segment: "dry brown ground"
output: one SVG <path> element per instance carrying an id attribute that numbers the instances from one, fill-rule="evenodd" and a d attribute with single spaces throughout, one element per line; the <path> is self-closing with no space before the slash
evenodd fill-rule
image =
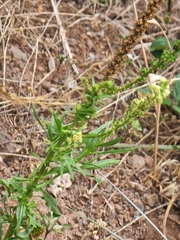
<path id="1" fill-rule="evenodd" d="M 135 21 L 135 16 L 132 1 L 116 0 L 107 1 L 73 0 L 68 1 L 64 0 L 58 2 L 59 23 L 52 5 L 53 0 L 27 1 L 7 0 L 0 2 L 0 41 L 1 45 L 0 52 L 0 81 L 4 88 L 9 94 L 0 91 L 0 106 L 1 110 L 0 119 L 0 150 L 2 158 L 0 164 L 0 178 L 6 178 L 20 173 L 26 176 L 35 168 L 37 163 L 34 159 L 29 157 L 29 152 L 33 151 L 44 157 L 43 133 L 35 121 L 30 106 L 30 102 L 34 101 L 39 115 L 43 119 L 49 118 L 49 108 L 55 109 L 60 113 L 65 109 L 72 108 L 78 101 L 80 96 L 76 91 L 81 87 L 80 82 L 81 76 L 94 76 L 96 81 L 101 81 L 103 77 L 102 71 L 106 66 L 107 61 L 120 45 L 122 41 L 122 35 L 127 36 L 132 28 Z M 150 224 L 142 218 L 137 218 L 139 214 L 105 179 L 99 187 L 92 179 L 76 174 L 75 180 L 69 189 L 63 189 L 62 193 L 57 195 L 57 199 L 62 215 L 58 223 L 70 223 L 71 227 L 60 235 L 50 233 L 47 239 L 87 239 L 113 239 L 104 229 L 97 228 L 82 216 L 90 218 L 116 233 L 124 239 L 139 239 L 158 240 L 162 238 Z M 159 150 L 158 187 L 152 187 L 152 179 L 148 176 L 152 171 L 153 151 L 140 149 L 138 152 L 123 156 L 118 154 L 110 157 L 117 159 L 123 159 L 122 163 L 116 167 L 109 168 L 102 171 L 104 175 L 108 174 L 108 178 L 132 200 L 161 230 L 165 212 L 171 198 L 174 194 L 177 177 L 177 170 L 179 166 L 179 152 L 170 150 Z M 154 142 L 155 131 L 154 108 L 141 122 L 142 132 L 131 129 L 117 133 L 123 134 L 125 143 L 134 143 L 148 144 Z M 179 117 L 169 109 L 162 109 L 162 117 L 167 112 L 169 117 L 161 119 L 159 138 L 159 144 L 179 144 L 180 138 Z M 169 37 L 174 40 L 179 37 L 179 28 L 180 4 L 178 0 L 173 0 L 171 6 L 171 12 L 169 23 L 165 25 L 164 18 L 167 8 L 166 0 L 157 14 L 157 19 Z M 90 128 L 93 128 L 112 118 L 120 118 L 133 95 L 133 90 L 127 97 L 119 96 L 114 100 L 108 102 L 103 116 L 100 120 L 92 121 Z M 144 64 L 140 43 L 132 50 L 132 58 L 139 57 L 131 65 L 127 65 L 123 70 L 114 77 L 115 82 L 119 85 L 139 74 L 139 70 Z M 180 204 L 178 200 L 169 213 L 166 226 L 168 240 L 174 240 L 180 239 Z M 156 25 L 151 25 L 143 37 L 144 44 L 148 61 L 152 59 L 149 47 L 154 38 L 163 34 Z M 145 8 L 146 0 L 135 1 L 138 15 Z M 168 78 L 172 70 L 173 66 L 161 74 Z M 43 202 L 39 202 L 41 212 L 45 210 Z M 66 57 L 64 62 L 60 63 L 59 56 Z M 166 177 L 166 185 L 161 183 Z M 1 198 L 4 192 L 1 188 Z M 172 184 L 170 189 L 166 187 Z M 108 6 L 104 2 L 109 2 Z"/>

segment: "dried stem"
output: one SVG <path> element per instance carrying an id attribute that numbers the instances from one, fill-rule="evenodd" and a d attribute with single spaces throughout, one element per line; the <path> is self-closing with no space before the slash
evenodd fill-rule
<path id="1" fill-rule="evenodd" d="M 57 10 L 58 3 L 56 6 L 54 0 L 51 0 L 52 8 L 53 6 L 54 14 L 55 14 L 59 29 L 59 31 L 62 41 L 63 46 L 65 51 L 68 56 L 69 56 L 70 60 L 72 60 L 72 54 L 68 43 L 66 38 L 65 31 L 62 24 L 61 20 L 59 16 L 58 9 Z M 73 69 L 76 73 L 77 74 L 79 73 L 77 68 L 75 64 L 72 64 Z"/>
<path id="2" fill-rule="evenodd" d="M 112 75 L 118 72 L 120 67 L 122 67 L 127 59 L 127 56 L 126 56 L 131 50 L 131 49 L 135 47 L 136 45 L 140 40 L 144 32 L 147 30 L 148 26 L 148 21 L 154 18 L 154 16 L 156 12 L 160 5 L 164 0 L 150 0 L 146 10 L 142 12 L 141 17 L 141 19 L 137 20 L 135 24 L 135 26 L 133 30 L 131 30 L 130 35 L 123 41 L 122 46 L 115 54 L 115 55 L 112 60 L 110 60 L 108 64 L 108 69 L 105 71 L 104 76 L 105 74 L 105 79 L 107 79 Z"/>

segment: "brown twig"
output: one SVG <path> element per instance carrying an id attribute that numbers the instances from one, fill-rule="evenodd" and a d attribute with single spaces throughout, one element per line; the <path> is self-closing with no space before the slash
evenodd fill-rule
<path id="1" fill-rule="evenodd" d="M 173 204 L 176 200 L 177 199 L 180 197 L 180 192 L 176 193 L 178 194 L 173 195 L 170 202 L 169 203 L 168 207 L 167 207 L 163 222 L 163 233 L 166 237 L 166 224 L 169 213 L 171 208 Z"/>
<path id="2" fill-rule="evenodd" d="M 69 59 L 72 60 L 72 56 L 70 48 L 66 38 L 65 31 L 64 29 L 60 18 L 59 15 L 57 8 L 58 4 L 56 6 L 54 0 L 51 0 L 51 3 L 55 14 L 59 29 L 59 31 L 62 41 L 63 46 L 66 53 L 67 56 L 68 54 Z M 73 70 L 77 73 L 75 74 L 79 74 L 78 70 L 75 64 L 72 64 L 72 66 Z"/>
<path id="3" fill-rule="evenodd" d="M 153 174 L 156 179 L 157 171 L 156 173 L 157 160 L 158 144 L 159 129 L 160 113 L 161 104 L 157 104 L 156 107 L 156 119 L 155 134 L 155 138 L 154 153 L 154 159 Z"/>

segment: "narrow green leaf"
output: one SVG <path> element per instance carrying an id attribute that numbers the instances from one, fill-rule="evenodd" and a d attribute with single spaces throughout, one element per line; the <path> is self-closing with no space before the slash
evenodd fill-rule
<path id="1" fill-rule="evenodd" d="M 51 168 L 45 175 L 42 176 L 46 176 L 54 174 L 61 175 L 61 171 L 60 166 L 59 167 L 55 167 Z"/>
<path id="2" fill-rule="evenodd" d="M 109 121 L 108 121 L 98 128 L 94 130 L 91 131 L 88 135 L 94 134 L 98 134 L 99 133 L 103 130 L 107 128 L 107 127 L 111 125 L 109 124 L 112 124 L 113 120 Z"/>
<path id="3" fill-rule="evenodd" d="M 62 113 L 62 114 L 59 119 L 60 122 L 63 123 L 66 116 L 66 112 Z"/>
<path id="4" fill-rule="evenodd" d="M 54 112 L 52 110 L 51 112 L 51 116 L 52 114 L 50 122 L 46 122 L 49 124 L 53 126 L 55 125 L 55 122 L 54 117 L 52 113 Z"/>
<path id="5" fill-rule="evenodd" d="M 18 194 L 19 196 L 17 197 L 20 197 L 20 193 L 21 194 L 25 191 L 25 187 L 24 189 L 22 185 L 23 180 L 22 178 L 22 182 L 19 182 L 13 178 L 12 179 L 11 183 L 10 181 L 11 190 L 15 191 L 13 192 L 18 192 Z M 27 183 L 27 178 L 26 181 Z"/>
<path id="6" fill-rule="evenodd" d="M 173 92 L 172 92 L 174 100 L 177 102 L 179 102 L 180 100 L 180 80 L 178 80 L 174 82 Z"/>
<path id="7" fill-rule="evenodd" d="M 41 226 L 38 221 L 37 220 L 37 219 L 39 216 L 37 212 L 33 211 L 29 212 L 31 213 L 27 213 L 28 220 L 29 226 L 39 227 L 39 224 L 40 226 L 41 228 Z"/>
<path id="8" fill-rule="evenodd" d="M 45 217 L 42 213 L 41 216 L 43 220 L 44 225 L 46 230 L 48 230 L 50 225 L 50 222 L 48 218 L 46 218 L 46 215 Z"/>
<path id="9" fill-rule="evenodd" d="M 57 127 L 58 128 L 58 132 L 61 133 L 62 131 L 62 126 L 61 122 L 58 118 L 55 112 L 52 113 Z"/>
<path id="10" fill-rule="evenodd" d="M 93 153 L 96 154 L 102 154 L 100 155 L 105 154 L 111 154 L 120 153 L 124 153 L 129 152 L 136 149 L 137 148 L 129 148 L 125 149 L 118 149 L 114 150 L 102 151 L 98 151 Z"/>
<path id="11" fill-rule="evenodd" d="M 23 237 L 25 236 L 19 237 L 19 235 L 17 239 L 17 237 L 8 238 L 8 240 L 30 240 L 29 237 Z"/>
<path id="12" fill-rule="evenodd" d="M 9 189 L 9 185 L 10 179 L 4 180 L 3 178 L 1 181 L 0 179 L 0 184 L 2 184 L 5 188 Z"/>
<path id="13" fill-rule="evenodd" d="M 4 218 L 0 217 L 0 240 L 2 240 L 2 229 L 3 223 L 3 219 Z"/>
<path id="14" fill-rule="evenodd" d="M 53 127 L 51 126 L 54 126 L 49 123 L 47 123 L 46 126 L 47 130 L 47 134 L 50 140 L 52 141 L 53 139 Z"/>
<path id="15" fill-rule="evenodd" d="M 94 163 L 95 164 L 91 163 L 83 163 L 81 167 L 82 169 L 93 170 L 99 169 L 99 167 Z"/>
<path id="16" fill-rule="evenodd" d="M 0 210 L 0 216 L 3 216 L 4 214 L 3 210 L 2 209 L 1 207 Z"/>
<path id="17" fill-rule="evenodd" d="M 46 203 L 46 206 L 53 212 L 53 216 L 55 217 L 59 217 L 61 215 L 58 209 L 56 200 L 50 195 L 46 192 L 42 190 L 40 191 L 43 193 L 43 197 Z"/>
<path id="18" fill-rule="evenodd" d="M 33 152 L 30 152 L 30 155 L 34 157 L 40 161 L 42 162 L 43 160 L 39 155 Z"/>
<path id="19" fill-rule="evenodd" d="M 4 210 L 7 216 L 8 215 L 9 217 L 9 212 L 8 214 L 6 199 L 7 201 L 7 191 L 6 191 L 2 199 L 3 204 L 4 208 Z"/>
<path id="20" fill-rule="evenodd" d="M 92 79 L 92 86 L 96 85 L 95 84 L 95 79 L 92 77 L 91 81 Z"/>
<path id="21" fill-rule="evenodd" d="M 121 161 L 119 160 L 108 159 L 104 160 L 101 160 L 97 162 L 92 164 L 84 163 L 83 162 L 82 168 L 88 169 L 89 170 L 93 170 L 102 168 L 107 167 L 113 164 L 117 164 Z"/>
<path id="22" fill-rule="evenodd" d="M 74 173 L 72 169 L 71 165 L 69 161 L 66 161 L 66 166 L 67 164 L 68 171 L 70 175 L 72 180 L 74 181 Z"/>
<path id="23" fill-rule="evenodd" d="M 101 144 L 97 145 L 97 147 L 105 147 L 112 146 L 119 142 L 123 140 L 123 138 L 121 137 L 119 137 L 115 139 Z"/>
<path id="24" fill-rule="evenodd" d="M 63 161 L 60 165 L 60 175 L 62 176 L 64 172 L 64 163 Z"/>
<path id="25" fill-rule="evenodd" d="M 46 133 L 46 131 L 44 127 L 41 122 L 41 121 L 38 116 L 36 111 L 35 108 L 34 104 L 32 102 L 32 108 L 34 116 L 37 121 L 43 129 Z"/>
<path id="26" fill-rule="evenodd" d="M 74 170 L 79 172 L 83 175 L 85 176 L 86 175 L 86 171 L 81 168 L 81 166 L 79 166 L 76 162 L 72 161 L 71 160 L 71 164 L 74 168 Z"/>
<path id="27" fill-rule="evenodd" d="M 97 148 L 98 144 L 102 141 L 100 137 L 96 137 L 89 139 L 89 140 L 86 144 L 86 148 L 88 152 L 92 152 Z"/>
<path id="28" fill-rule="evenodd" d="M 96 181 L 99 186 L 100 184 L 102 179 L 98 176 L 94 176 Z"/>
<path id="29" fill-rule="evenodd" d="M 26 206 L 23 204 L 19 204 L 16 210 L 16 233 L 20 232 L 19 231 L 20 226 L 22 226 L 22 223 L 26 216 Z"/>
<path id="30" fill-rule="evenodd" d="M 22 185 L 22 182 L 26 182 L 30 181 L 26 178 L 22 176 L 15 176 L 12 178 L 9 179 L 17 182 L 17 183 L 21 183 Z"/>

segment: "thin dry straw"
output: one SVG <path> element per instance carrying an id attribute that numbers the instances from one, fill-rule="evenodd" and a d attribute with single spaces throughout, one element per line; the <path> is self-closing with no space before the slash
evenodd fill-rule
<path id="1" fill-rule="evenodd" d="M 104 174 L 99 171 L 97 172 L 100 173 L 113 187 L 127 200 L 138 212 L 142 214 L 145 219 L 151 224 L 158 233 L 162 236 L 164 240 L 168 240 L 165 235 L 161 232 L 151 220 L 138 208 L 126 195 L 121 191 L 107 178 L 106 177 Z"/>
<path id="2" fill-rule="evenodd" d="M 55 14 L 59 29 L 60 37 L 61 35 L 62 42 L 64 49 L 64 51 L 67 53 L 64 55 L 68 55 L 70 60 L 72 61 L 72 55 L 67 39 L 65 34 L 65 30 L 64 29 L 60 18 L 59 15 L 58 8 L 57 10 L 58 4 L 62 1 L 60 0 L 56 5 L 54 1 L 55 0 L 51 0 L 52 8 L 53 6 L 54 14 Z M 75 74 L 79 74 L 78 70 L 75 64 L 73 63 L 72 62 L 72 66 L 73 70 L 77 73 Z"/>

